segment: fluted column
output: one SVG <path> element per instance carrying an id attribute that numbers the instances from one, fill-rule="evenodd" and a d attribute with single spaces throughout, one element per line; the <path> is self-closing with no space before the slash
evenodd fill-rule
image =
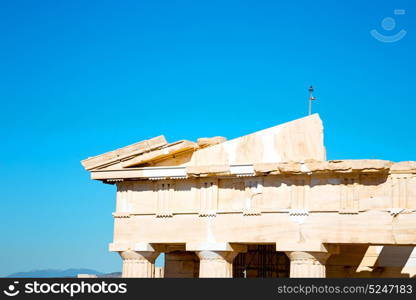
<path id="1" fill-rule="evenodd" d="M 326 252 L 312 252 L 294 251 L 286 252 L 290 260 L 290 278 L 322 278 L 326 277 L 326 269 L 325 264 L 330 254 Z"/>
<path id="2" fill-rule="evenodd" d="M 130 250 L 118 252 L 123 259 L 122 274 L 122 278 L 155 278 L 155 268 L 154 264 L 155 260 L 159 254 L 159 252 L 153 251 L 135 251 Z"/>
<path id="3" fill-rule="evenodd" d="M 233 251 L 219 251 L 206 250 L 202 251 L 195 251 L 200 260 L 199 278 L 233 278 L 233 266 L 232 262 L 239 252 Z"/>

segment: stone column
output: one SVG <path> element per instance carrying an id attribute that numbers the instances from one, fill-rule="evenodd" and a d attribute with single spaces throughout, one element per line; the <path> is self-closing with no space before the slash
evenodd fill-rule
<path id="1" fill-rule="evenodd" d="M 128 250 L 119 252 L 119 253 L 123 260 L 122 273 L 122 278 L 155 278 L 155 268 L 154 264 L 155 260 L 159 254 L 159 252 L 151 251 L 138 251 Z"/>
<path id="2" fill-rule="evenodd" d="M 186 251 L 194 251 L 199 258 L 199 278 L 231 278 L 233 275 L 233 267 L 232 262 L 239 252 L 247 252 L 247 246 L 243 245 L 220 242 L 220 243 L 203 242 L 199 243 L 186 243 Z"/>
<path id="3" fill-rule="evenodd" d="M 200 278 L 233 278 L 233 266 L 232 262 L 239 252 L 233 251 L 219 251 L 205 250 L 203 251 L 197 251 L 196 253 L 200 260 L 200 264 L 199 275 Z"/>
<path id="4" fill-rule="evenodd" d="M 322 278 L 326 277 L 326 269 L 325 264 L 330 254 L 326 252 L 314 252 L 294 251 L 286 252 L 286 253 L 290 260 L 290 278 Z"/>

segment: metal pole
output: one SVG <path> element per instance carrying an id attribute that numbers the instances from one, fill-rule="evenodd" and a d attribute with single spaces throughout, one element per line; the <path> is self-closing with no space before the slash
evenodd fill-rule
<path id="1" fill-rule="evenodd" d="M 314 92 L 313 86 L 310 86 L 309 91 L 310 94 L 309 99 L 309 106 L 308 115 L 311 115 L 312 113 L 312 101 L 316 99 L 313 96 L 313 90 Z"/>

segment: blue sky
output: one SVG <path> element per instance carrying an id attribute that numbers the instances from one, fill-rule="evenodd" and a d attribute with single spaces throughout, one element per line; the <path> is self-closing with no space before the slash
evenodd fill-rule
<path id="1" fill-rule="evenodd" d="M 0 12 L 0 139 L 1 225 L 0 276 L 33 269 L 83 267 L 108 272 L 120 270 L 121 262 L 119 256 L 106 250 L 112 239 L 112 214 L 115 206 L 115 187 L 89 180 L 89 174 L 79 165 L 82 159 L 161 134 L 170 141 L 220 135 L 232 138 L 304 116 L 307 112 L 307 89 L 311 83 L 316 87 L 314 108 L 324 121 L 328 159 L 381 158 L 395 161 L 415 160 L 416 66 L 415 19 L 416 5 L 413 1 L 175 1 L 2 1 Z M 403 39 L 394 43 L 382 43 L 369 34 L 373 28 L 385 35 L 393 35 L 402 29 L 408 32 Z M 393 17 L 397 26 L 388 32 L 380 22 L 387 17 Z M 406 9 L 405 15 L 394 15 L 394 9 Z"/>

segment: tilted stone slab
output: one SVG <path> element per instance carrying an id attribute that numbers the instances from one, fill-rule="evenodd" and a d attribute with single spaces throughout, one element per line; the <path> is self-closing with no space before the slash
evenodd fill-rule
<path id="1" fill-rule="evenodd" d="M 139 165 L 164 159 L 173 155 L 178 154 L 189 151 L 193 151 L 199 147 L 196 143 L 184 140 L 185 141 L 180 141 L 176 143 L 168 145 L 167 147 L 140 155 L 126 162 L 122 163 L 123 168 L 133 167 Z"/>
<path id="2" fill-rule="evenodd" d="M 120 161 L 126 159 L 130 157 L 136 156 L 141 154 L 164 146 L 168 144 L 164 136 L 163 135 L 147 140 L 142 141 L 134 144 L 111 151 L 97 156 L 88 158 L 80 162 L 86 170 L 91 170 Z"/>

